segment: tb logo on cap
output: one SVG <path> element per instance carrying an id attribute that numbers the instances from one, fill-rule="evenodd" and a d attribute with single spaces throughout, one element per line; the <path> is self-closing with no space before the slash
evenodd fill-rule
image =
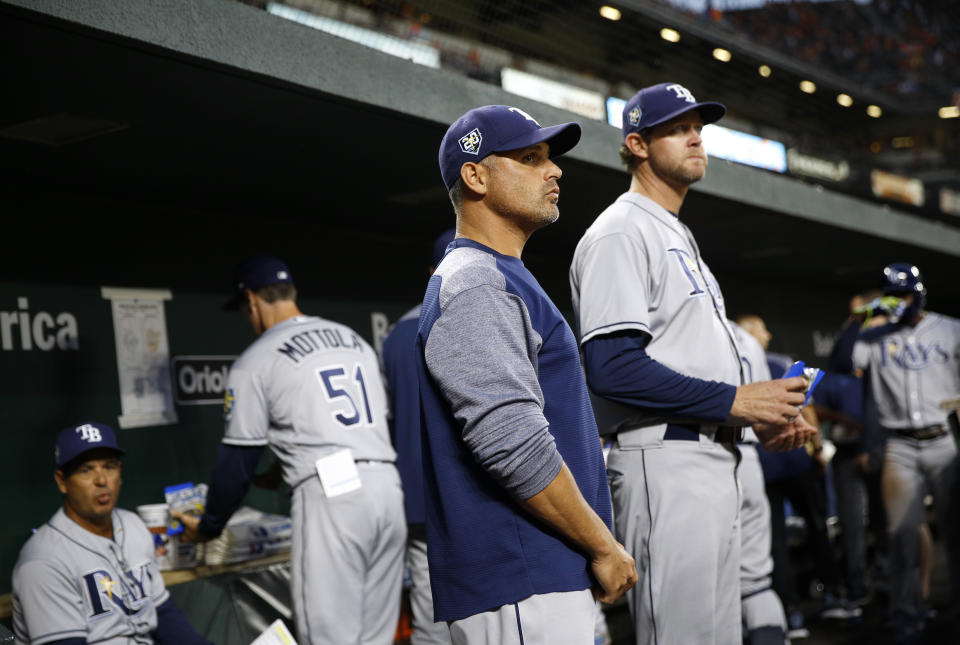
<path id="1" fill-rule="evenodd" d="M 686 88 L 678 84 L 673 84 L 666 87 L 665 89 L 674 91 L 677 99 L 682 99 L 689 103 L 695 103 L 696 101 L 691 92 Z"/>
<path id="2" fill-rule="evenodd" d="M 75 428 L 75 432 L 79 433 L 81 440 L 91 443 L 97 442 L 98 443 L 102 441 L 102 436 L 99 429 L 90 424 L 84 424 Z"/>

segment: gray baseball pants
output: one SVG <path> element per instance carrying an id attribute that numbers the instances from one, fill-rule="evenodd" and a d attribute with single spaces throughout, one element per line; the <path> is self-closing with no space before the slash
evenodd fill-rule
<path id="1" fill-rule="evenodd" d="M 578 591 L 551 593 L 531 596 L 521 601 L 459 620 L 450 622 L 450 631 L 454 645 L 593 645 L 596 616 L 595 603 L 591 589 Z"/>
<path id="2" fill-rule="evenodd" d="M 742 498 L 740 511 L 741 529 L 740 594 L 744 628 L 751 643 L 757 642 L 786 644 L 787 625 L 785 612 L 780 599 L 772 587 L 773 560 L 771 553 L 771 515 L 769 502 L 766 496 L 764 478 L 756 447 L 752 444 L 740 444 L 741 460 L 738 469 Z"/>
<path id="3" fill-rule="evenodd" d="M 291 561 L 293 602 L 299 642 L 304 645 L 390 645 L 393 641 L 399 617 L 406 527 L 400 479 L 394 464 L 382 462 L 362 462 L 357 465 L 362 484 L 360 489 L 331 498 L 325 497 L 318 477 L 312 477 L 294 489 L 292 504 L 293 535 Z"/>
<path id="4" fill-rule="evenodd" d="M 919 440 L 890 435 L 886 447 L 883 476 L 883 493 L 890 538 L 890 611 L 895 628 L 923 622 L 924 606 L 921 594 L 921 584 L 919 564 L 919 528 L 925 517 L 924 497 L 929 491 L 934 497 L 934 507 L 938 525 L 948 527 L 951 520 L 947 515 L 950 502 L 949 497 L 956 469 L 957 448 L 952 436 L 947 434 L 935 439 Z M 947 552 L 948 560 L 955 571 L 954 559 L 960 555 Z"/>
<path id="5" fill-rule="evenodd" d="M 697 441 L 663 440 L 663 426 L 620 432 L 608 456 L 608 473 L 613 504 L 616 535 L 636 560 L 639 579 L 627 597 L 635 621 L 637 645 L 742 645 L 740 582 L 740 494 L 736 473 L 737 451 L 715 442 L 705 434 Z"/>

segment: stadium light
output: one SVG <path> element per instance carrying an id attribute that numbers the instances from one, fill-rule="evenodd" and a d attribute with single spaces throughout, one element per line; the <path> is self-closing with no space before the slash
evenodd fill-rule
<path id="1" fill-rule="evenodd" d="M 771 68 L 767 65 L 764 64 L 759 67 L 758 70 L 759 75 L 765 78 L 771 77 L 772 72 Z"/>
<path id="2" fill-rule="evenodd" d="M 880 107 L 876 105 L 871 104 L 866 108 L 866 112 L 870 117 L 874 118 L 878 118 L 882 115 L 882 111 Z"/>
<path id="3" fill-rule="evenodd" d="M 715 48 L 712 53 L 713 57 L 718 60 L 722 62 L 729 62 L 732 57 L 731 53 L 727 50 L 722 48 Z"/>
<path id="4" fill-rule="evenodd" d="M 606 5 L 600 7 L 599 12 L 602 17 L 609 20 L 614 21 L 619 21 L 622 16 L 621 11 L 613 7 Z"/>
<path id="5" fill-rule="evenodd" d="M 946 106 L 948 107 L 943 107 L 938 110 L 938 116 L 942 119 L 956 118 L 960 117 L 960 106 Z"/>
<path id="6" fill-rule="evenodd" d="M 850 107 L 853 103 L 853 99 L 848 95 L 844 93 L 837 94 L 836 100 L 838 104 L 844 107 Z"/>
<path id="7" fill-rule="evenodd" d="M 799 87 L 804 93 L 811 94 L 815 93 L 817 88 L 814 82 L 807 80 L 802 80 L 799 85 Z"/>
<path id="8" fill-rule="evenodd" d="M 680 40 L 680 36 L 679 32 L 673 29 L 669 28 L 662 28 L 660 32 L 661 38 L 670 42 L 676 43 Z"/>

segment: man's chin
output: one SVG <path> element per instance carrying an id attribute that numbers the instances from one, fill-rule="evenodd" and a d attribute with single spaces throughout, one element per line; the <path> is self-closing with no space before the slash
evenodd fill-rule
<path id="1" fill-rule="evenodd" d="M 556 222 L 559 218 L 559 212 L 554 213 L 546 215 L 541 218 L 538 222 L 538 228 L 542 228 L 552 224 Z"/>
<path id="2" fill-rule="evenodd" d="M 109 502 L 105 503 L 94 502 L 93 514 L 101 518 L 105 518 L 110 516 L 116 505 L 116 500 L 111 499 Z"/>

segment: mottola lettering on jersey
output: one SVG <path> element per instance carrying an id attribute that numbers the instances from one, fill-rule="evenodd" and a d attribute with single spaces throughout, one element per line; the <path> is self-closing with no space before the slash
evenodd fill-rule
<path id="1" fill-rule="evenodd" d="M 275 349 L 296 364 L 302 359 L 316 351 L 324 349 L 350 349 L 363 352 L 363 346 L 356 334 L 350 333 L 349 338 L 345 338 L 341 330 L 330 328 L 316 328 L 303 331 L 292 336 L 285 342 Z"/>

